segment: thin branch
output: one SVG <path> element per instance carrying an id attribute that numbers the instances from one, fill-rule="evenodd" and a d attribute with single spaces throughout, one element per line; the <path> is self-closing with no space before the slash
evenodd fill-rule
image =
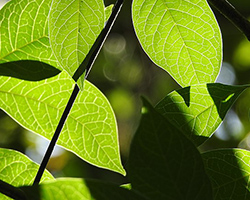
<path id="1" fill-rule="evenodd" d="M 22 190 L 15 187 L 1 180 L 0 181 L 0 192 L 5 195 L 13 199 L 18 200 L 26 200 L 26 197 L 23 191 Z"/>
<path id="2" fill-rule="evenodd" d="M 40 181 L 45 169 L 53 151 L 60 134 L 67 118 L 72 107 L 77 96 L 79 92 L 79 88 L 76 83 L 73 91 L 68 102 L 60 120 L 53 136 L 48 147 L 38 171 L 34 181 L 33 185 L 38 184 L 39 184 Z"/>
<path id="3" fill-rule="evenodd" d="M 96 40 L 94 44 L 90 50 L 88 54 L 84 60 L 74 74 L 73 77 L 73 78 L 76 82 L 82 74 L 86 71 L 85 77 L 86 79 L 88 75 L 92 67 L 92 66 L 96 59 L 107 37 L 116 19 L 123 4 L 123 0 L 117 0 L 116 4 L 114 6 L 111 14 L 104 28 Z"/>
<path id="4" fill-rule="evenodd" d="M 112 11 L 111 15 L 106 24 L 104 28 L 100 34 L 86 57 L 75 73 L 73 77 L 73 78 L 76 82 L 85 71 L 86 70 L 85 78 L 86 78 L 95 60 L 99 53 L 101 48 L 113 25 L 122 6 L 123 2 L 123 0 L 117 0 L 117 1 Z M 79 92 L 79 88 L 76 83 L 75 86 L 70 98 L 68 102 L 61 118 L 55 132 L 47 149 L 44 157 L 38 171 L 34 181 L 33 185 L 37 185 L 40 181 L 45 169 L 53 151 L 62 129 L 76 98 Z"/>
<path id="5" fill-rule="evenodd" d="M 210 3 L 222 14 L 238 28 L 247 38 L 250 42 L 250 22 L 238 11 L 226 0 L 208 0 L 209 4 Z"/>

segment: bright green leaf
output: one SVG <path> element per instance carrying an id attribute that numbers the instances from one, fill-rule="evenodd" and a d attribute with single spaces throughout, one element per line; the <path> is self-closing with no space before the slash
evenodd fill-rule
<path id="1" fill-rule="evenodd" d="M 205 171 L 202 159 L 198 151 L 192 143 L 174 126 L 169 122 L 148 103 L 144 101 L 145 112 L 142 116 L 141 122 L 132 142 L 129 157 L 129 167 L 128 172 L 132 188 L 140 192 L 151 199 L 164 200 L 169 199 L 173 200 L 194 199 L 212 200 L 212 193 L 211 185 Z"/>
<path id="2" fill-rule="evenodd" d="M 119 185 L 91 180 L 87 180 L 74 178 L 61 178 L 53 181 L 48 181 L 42 184 L 37 187 L 26 187 L 20 188 L 25 192 L 29 199 L 36 200 L 59 200 L 57 199 L 64 200 L 146 200 L 145 198 L 138 194 L 130 190 L 119 187 Z"/>
<path id="3" fill-rule="evenodd" d="M 209 175 L 213 188 L 214 200 L 228 199 L 233 200 L 246 200 L 250 199 L 250 188 L 249 184 L 250 176 L 250 152 L 246 150 L 238 149 L 224 149 L 220 150 L 216 150 L 204 153 L 202 155 L 207 173 Z"/>
<path id="4" fill-rule="evenodd" d="M 218 25 L 212 12 L 208 5 L 206 0 L 178 0 L 174 1 L 152 0 L 134 0 L 132 12 L 133 16 L 133 22 L 137 36 L 143 48 L 150 58 L 159 66 L 166 70 L 181 86 L 185 86 L 210 82 L 214 82 L 219 72 L 222 58 L 222 41 L 220 31 Z"/>
<path id="5" fill-rule="evenodd" d="M 0 148 L 0 180 L 1 180 L 10 184 L 17 187 L 25 185 L 31 185 L 33 182 L 39 167 L 39 165 L 30 160 L 28 157 L 19 152 L 13 150 Z M 46 180 L 54 179 L 53 178 L 53 176 L 46 170 L 43 175 L 41 181 L 42 182 Z M 3 200 L 5 199 L 9 199 L 0 193 L 0 199 Z"/>
<path id="6" fill-rule="evenodd" d="M 104 26 L 105 19 L 104 12 L 104 5 L 103 0 L 70 0 L 72 1 L 64 0 L 53 0 L 49 17 L 49 32 L 51 44 L 51 47 L 62 68 L 66 70 L 72 77 L 75 72 L 82 62 L 86 56 Z"/>
<path id="7" fill-rule="evenodd" d="M 229 109 L 242 92 L 248 87 L 246 86 L 232 86 L 216 83 L 208 84 L 195 85 L 178 90 L 175 91 L 166 96 L 162 101 L 157 104 L 156 109 L 161 113 L 175 126 L 180 130 L 188 137 L 198 146 L 210 137 L 218 127 L 221 123 Z"/>
<path id="8" fill-rule="evenodd" d="M 21 60 L 36 60 L 44 62 L 55 67 L 60 68 L 57 63 L 56 59 L 51 50 L 48 37 L 48 16 L 51 0 L 12 0 L 5 5 L 0 11 L 0 63 Z M 26 65 L 21 65 L 24 67 Z M 0 70 L 1 72 L 1 65 Z"/>
<path id="9" fill-rule="evenodd" d="M 88 82 L 85 85 L 85 90 L 80 92 L 68 117 L 59 139 L 58 144 L 73 152 L 81 158 L 90 163 L 100 167 L 105 168 L 124 174 L 125 172 L 121 165 L 119 152 L 118 137 L 116 122 L 113 111 L 108 101 L 105 97 L 98 89 Z M 51 139 L 74 86 L 74 81 L 65 71 L 58 75 L 58 76 L 38 82 L 21 81 L 14 78 L 0 77 L 0 107 L 7 113 L 24 127 L 49 139 Z"/>
<path id="10" fill-rule="evenodd" d="M 114 6 L 112 3 L 111 5 L 110 5 L 106 7 L 105 8 L 105 22 L 108 20 L 112 12 L 112 10 Z"/>

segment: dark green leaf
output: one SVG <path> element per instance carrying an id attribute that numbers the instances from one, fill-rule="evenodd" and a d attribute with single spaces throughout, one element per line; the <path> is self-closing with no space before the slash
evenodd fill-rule
<path id="1" fill-rule="evenodd" d="M 51 181 L 47 182 L 35 187 L 25 187 L 21 188 L 27 195 L 28 199 L 37 200 L 69 200 L 146 200 L 145 198 L 138 194 L 133 191 L 125 189 L 117 185 L 109 183 L 90 180 L 79 179 L 67 178 L 63 178 L 59 179 L 54 180 L 56 181 Z"/>
<path id="2" fill-rule="evenodd" d="M 207 173 L 211 181 L 213 189 L 214 196 L 214 200 L 223 200 L 221 199 L 230 200 L 250 200 L 250 180 L 250 152 L 246 150 L 238 149 L 223 149 L 221 150 L 216 150 L 204 153 L 202 155 Z"/>
<path id="3" fill-rule="evenodd" d="M 144 100 L 144 113 L 141 120 L 140 125 L 135 135 L 131 146 L 129 160 L 129 174 L 132 188 L 153 199 L 161 200 L 166 199 L 172 200 L 195 199 L 211 200 L 212 194 L 211 185 L 205 171 L 201 157 L 198 151 L 192 143 L 174 126 L 160 114 L 152 108 L 152 106 Z"/>
<path id="4" fill-rule="evenodd" d="M 4 63 L 0 64 L 0 76 L 6 76 L 32 81 L 38 81 L 51 77 L 55 76 L 61 72 L 57 69 L 45 63 L 39 62 L 40 61 L 24 60 L 19 60 L 21 61 L 16 61 Z"/>

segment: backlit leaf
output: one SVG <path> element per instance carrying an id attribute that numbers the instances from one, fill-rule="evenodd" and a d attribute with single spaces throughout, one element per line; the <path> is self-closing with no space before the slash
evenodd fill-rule
<path id="1" fill-rule="evenodd" d="M 156 64 L 166 70 L 181 86 L 185 86 L 210 82 L 214 82 L 219 72 L 222 58 L 222 41 L 220 31 L 218 25 L 212 12 L 208 5 L 206 0 L 177 0 L 173 1 L 153 0 L 134 0 L 132 10 L 133 18 L 133 22 L 137 36 L 144 50 L 152 60 Z"/>
<path id="2" fill-rule="evenodd" d="M 58 144 L 73 152 L 81 158 L 90 163 L 97 166 L 115 171 L 124 174 L 125 172 L 121 165 L 119 152 L 117 128 L 113 111 L 109 103 L 102 93 L 94 86 L 88 82 L 86 82 L 84 91 L 80 91 L 59 138 Z M 74 81 L 66 72 L 62 72 L 56 77 L 37 82 L 22 81 L 14 78 L 0 77 L 0 106 L 3 110 L 24 127 L 49 139 L 51 139 L 54 132 L 74 86 Z"/>
<path id="3" fill-rule="evenodd" d="M 51 44 L 52 49 L 61 67 L 67 71 L 72 77 L 75 72 L 80 65 L 84 59 L 101 31 L 104 27 L 105 18 L 104 9 L 104 5 L 103 0 L 70 0 L 72 1 L 64 0 L 53 0 L 49 17 L 49 32 Z"/>
<path id="4" fill-rule="evenodd" d="M 48 16 L 51 0 L 12 0 L 6 4 L 0 11 L 0 63 L 22 60 L 36 60 L 44 62 L 60 69 L 50 47 L 48 36 Z M 0 72 L 1 70 L 1 64 L 0 66 Z"/>
<path id="5" fill-rule="evenodd" d="M 27 185 L 31 185 L 33 182 L 39 167 L 39 165 L 30 160 L 28 157 L 19 152 L 13 150 L 0 148 L 0 180 L 1 180 L 12 185 L 17 187 L 20 186 Z M 43 175 L 41 181 L 42 182 L 46 180 L 54 179 L 52 175 L 46 170 Z M 0 199 L 2 200 L 6 199 L 10 199 L 0 193 Z"/>
<path id="6" fill-rule="evenodd" d="M 156 109 L 161 113 L 175 126 L 180 130 L 188 137 L 198 146 L 210 137 L 218 127 L 221 123 L 225 116 L 227 112 L 239 96 L 248 86 L 232 86 L 215 83 L 211 84 L 207 84 L 195 85 L 174 91 L 168 95 L 161 101 L 157 104 Z"/>

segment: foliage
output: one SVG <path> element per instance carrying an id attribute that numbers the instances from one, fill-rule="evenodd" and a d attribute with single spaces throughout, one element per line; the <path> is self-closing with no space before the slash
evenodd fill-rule
<path id="1" fill-rule="evenodd" d="M 200 153 L 198 147 L 210 138 L 223 121 L 227 113 L 241 94 L 250 85 L 241 85 L 235 86 L 215 83 L 221 67 L 222 59 L 222 39 L 219 26 L 211 9 L 205 0 L 185 0 L 171 1 L 149 0 L 145 1 L 134 0 L 132 6 L 132 19 L 136 34 L 141 45 L 145 52 L 154 63 L 169 73 L 182 88 L 169 93 L 154 107 L 143 98 L 142 114 L 140 123 L 132 141 L 128 161 L 128 171 L 129 186 L 79 178 L 63 178 L 55 179 L 48 171 L 44 172 L 41 184 L 31 185 L 39 166 L 21 153 L 13 150 L 0 148 L 0 198 L 5 200 L 9 197 L 25 199 L 135 199 L 167 199 L 171 200 L 194 199 L 249 199 L 250 193 L 248 182 L 250 170 L 249 166 L 250 160 L 249 151 L 241 149 L 222 149 Z M 71 1 L 61 0 L 44 1 L 40 0 L 11 0 L 0 11 L 0 108 L 26 129 L 50 140 L 64 111 L 75 83 L 81 89 L 67 118 L 58 141 L 59 145 L 92 165 L 125 175 L 119 152 L 117 124 L 113 110 L 109 102 L 99 89 L 86 80 L 86 69 L 78 81 L 72 78 L 85 59 L 92 53 L 91 48 L 100 37 L 107 21 L 111 18 L 116 6 L 111 5 L 106 8 L 102 0 L 75 0 Z"/>

